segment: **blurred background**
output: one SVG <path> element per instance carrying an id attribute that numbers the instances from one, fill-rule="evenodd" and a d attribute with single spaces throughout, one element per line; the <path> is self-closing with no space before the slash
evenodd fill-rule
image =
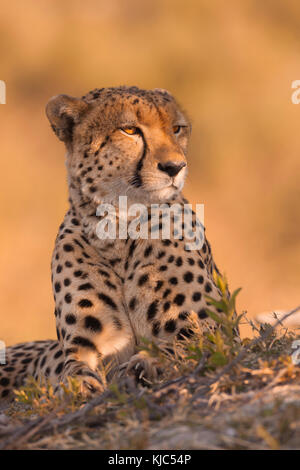
<path id="1" fill-rule="evenodd" d="M 300 106 L 291 103 L 291 82 L 300 78 L 300 5 L 298 0 L 251 0 L 224 2 L 208 0 L 110 0 L 13 1 L 2 0 L 0 22 L 0 79 L 7 83 L 7 104 L 0 106 L 0 168 L 1 174 L 0 229 L 0 338 L 8 344 L 19 341 L 55 337 L 52 293 L 50 279 L 50 261 L 57 230 L 67 208 L 67 191 L 63 144 L 58 141 L 51 130 L 44 112 L 45 104 L 52 95 L 63 93 L 80 96 L 93 88 L 125 84 L 148 88 L 167 88 L 174 94 L 192 119 L 193 130 L 185 195 L 194 203 L 204 203 L 207 232 L 218 266 L 228 277 L 231 289 L 243 287 L 237 303 L 239 311 L 247 310 L 249 317 L 267 310 L 292 308 L 300 303 L 299 281 L 300 253 L 300 140 L 299 136 Z"/>

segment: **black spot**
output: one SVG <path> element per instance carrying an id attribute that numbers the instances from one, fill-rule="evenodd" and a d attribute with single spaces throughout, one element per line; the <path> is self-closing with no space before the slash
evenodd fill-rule
<path id="1" fill-rule="evenodd" d="M 79 277 L 84 273 L 80 270 L 78 270 L 74 272 L 74 276 L 77 277 Z"/>
<path id="2" fill-rule="evenodd" d="M 201 269 L 204 269 L 204 262 L 203 264 L 202 260 L 198 260 L 198 264 Z"/>
<path id="3" fill-rule="evenodd" d="M 203 284 L 204 280 L 204 277 L 201 275 L 199 275 L 197 279 L 198 283 Z"/>
<path id="4" fill-rule="evenodd" d="M 79 306 L 83 308 L 88 308 L 93 306 L 93 303 L 88 299 L 81 299 L 78 303 Z"/>
<path id="5" fill-rule="evenodd" d="M 165 302 L 164 306 L 163 307 L 164 312 L 168 311 L 171 305 L 171 303 L 169 302 Z"/>
<path id="6" fill-rule="evenodd" d="M 159 271 L 166 271 L 168 268 L 168 266 L 164 265 L 163 265 L 159 267 Z"/>
<path id="7" fill-rule="evenodd" d="M 100 321 L 96 318 L 94 316 L 88 315 L 90 316 L 85 317 L 84 324 L 85 324 L 85 328 L 89 329 L 95 332 L 100 332 L 102 329 L 102 325 Z"/>
<path id="8" fill-rule="evenodd" d="M 69 252 L 74 251 L 74 249 L 72 245 L 70 244 L 64 244 L 63 247 L 64 251 Z"/>
<path id="9" fill-rule="evenodd" d="M 78 240 L 74 239 L 74 241 L 79 247 L 83 249 L 84 247 Z"/>
<path id="10" fill-rule="evenodd" d="M 64 298 L 66 303 L 68 303 L 68 304 L 72 302 L 72 297 L 70 293 L 68 293 L 64 296 L 66 297 Z"/>
<path id="11" fill-rule="evenodd" d="M 61 272 L 63 268 L 62 269 L 62 265 L 58 265 L 56 269 L 56 272 L 59 273 Z"/>
<path id="12" fill-rule="evenodd" d="M 199 292 L 195 292 L 192 297 L 193 301 L 200 301 L 201 299 L 201 293 Z"/>
<path id="13" fill-rule="evenodd" d="M 112 266 L 113 267 L 116 265 L 114 264 L 121 262 L 121 258 L 117 258 L 109 260 L 109 262 Z"/>
<path id="14" fill-rule="evenodd" d="M 100 269 L 98 270 L 99 274 L 100 274 L 108 278 L 110 277 L 109 273 L 107 273 L 107 272 Z"/>
<path id="15" fill-rule="evenodd" d="M 171 292 L 171 290 L 169 289 L 167 289 L 164 291 L 163 298 L 166 298 Z"/>
<path id="16" fill-rule="evenodd" d="M 9 385 L 9 379 L 5 377 L 4 377 L 0 379 L 0 384 L 1 386 L 5 386 Z"/>
<path id="17" fill-rule="evenodd" d="M 188 262 L 190 266 L 191 264 L 191 266 L 195 264 L 195 260 L 192 258 L 188 258 Z"/>
<path id="18" fill-rule="evenodd" d="M 72 325 L 70 324 L 75 324 L 76 322 L 76 318 L 74 314 L 67 314 L 65 318 L 67 324 Z"/>
<path id="19" fill-rule="evenodd" d="M 169 320 L 165 323 L 164 327 L 165 331 L 166 331 L 170 333 L 175 331 L 176 327 L 176 321 L 172 319 L 170 320 Z"/>
<path id="20" fill-rule="evenodd" d="M 55 370 L 55 374 L 58 375 L 62 372 L 64 363 L 62 362 L 60 363 L 59 363 Z"/>
<path id="21" fill-rule="evenodd" d="M 212 288 L 210 283 L 208 281 L 205 285 L 205 291 L 208 293 L 212 291 Z"/>
<path id="22" fill-rule="evenodd" d="M 188 283 L 191 283 L 193 280 L 194 276 L 192 272 L 189 271 L 185 273 L 183 277 L 184 281 Z"/>
<path id="23" fill-rule="evenodd" d="M 152 329 L 152 333 L 155 337 L 156 336 L 159 334 L 160 328 L 160 322 L 157 321 L 153 323 Z"/>
<path id="24" fill-rule="evenodd" d="M 134 310 L 136 305 L 136 298 L 134 297 L 130 300 L 129 305 L 130 310 Z"/>
<path id="25" fill-rule="evenodd" d="M 145 284 L 148 280 L 149 278 L 148 274 L 145 274 L 141 276 L 140 277 L 138 281 L 138 285 L 141 286 Z"/>
<path id="26" fill-rule="evenodd" d="M 160 280 L 158 281 L 157 282 L 156 286 L 154 290 L 156 292 L 163 286 L 164 282 Z"/>
<path id="27" fill-rule="evenodd" d="M 82 336 L 77 336 L 72 340 L 72 344 L 79 345 L 77 346 L 85 347 L 92 350 L 96 350 L 96 348 L 93 342 L 91 342 L 88 338 L 80 337 Z"/>
<path id="28" fill-rule="evenodd" d="M 20 362 L 23 364 L 27 364 L 31 362 L 32 361 L 32 357 L 31 357 L 24 359 Z"/>
<path id="29" fill-rule="evenodd" d="M 147 257 L 151 254 L 152 250 L 153 250 L 152 245 L 150 245 L 145 249 L 144 254 L 144 256 Z"/>
<path id="30" fill-rule="evenodd" d="M 155 317 L 156 314 L 158 310 L 158 300 L 156 300 L 150 304 L 148 308 L 147 315 L 148 320 L 150 320 Z"/>
<path id="31" fill-rule="evenodd" d="M 190 313 L 187 311 L 184 311 L 180 312 L 180 313 L 178 317 L 181 320 L 186 320 L 188 317 Z"/>
<path id="32" fill-rule="evenodd" d="M 55 353 L 54 358 L 56 359 L 60 357 L 60 355 L 61 357 L 63 353 L 62 350 L 59 350 Z"/>
<path id="33" fill-rule="evenodd" d="M 181 257 L 178 257 L 176 260 L 176 264 L 178 267 L 182 266 L 183 262 Z"/>
<path id="34" fill-rule="evenodd" d="M 88 281 L 88 283 L 81 284 L 78 288 L 78 290 L 84 290 L 84 291 L 88 290 L 93 289 L 92 283 L 91 285 Z"/>
<path id="35" fill-rule="evenodd" d="M 128 257 L 131 257 L 136 247 L 136 242 L 134 239 L 130 246 L 129 251 Z"/>
<path id="36" fill-rule="evenodd" d="M 200 319 L 204 319 L 208 317 L 208 316 L 205 309 L 202 309 L 198 311 L 198 316 Z"/>
<path id="37" fill-rule="evenodd" d="M 169 279 L 169 283 L 173 285 L 177 285 L 178 283 L 178 281 L 176 277 L 172 277 Z"/>
<path id="38" fill-rule="evenodd" d="M 179 306 L 180 306 L 184 303 L 185 297 L 183 294 L 177 294 L 175 298 L 174 299 L 174 303 L 178 305 Z"/>
<path id="39" fill-rule="evenodd" d="M 54 286 L 55 290 L 55 292 L 58 292 L 56 293 L 60 292 L 61 288 L 61 284 L 58 282 L 56 282 Z"/>
<path id="40" fill-rule="evenodd" d="M 110 307 L 115 310 L 117 310 L 117 306 L 114 301 L 110 297 L 103 293 L 99 293 L 98 295 L 99 299 L 103 301 L 104 303 Z"/>
<path id="41" fill-rule="evenodd" d="M 105 285 L 111 289 L 116 290 L 116 285 L 112 283 L 108 280 L 105 280 Z"/>
<path id="42" fill-rule="evenodd" d="M 69 278 L 65 278 L 64 281 L 64 286 L 66 286 L 66 287 L 70 285 L 71 283 L 70 279 Z"/>

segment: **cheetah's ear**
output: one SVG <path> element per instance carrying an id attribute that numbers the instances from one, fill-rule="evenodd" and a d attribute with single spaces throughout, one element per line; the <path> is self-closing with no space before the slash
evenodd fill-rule
<path id="1" fill-rule="evenodd" d="M 66 143 L 71 141 L 72 139 L 74 125 L 78 123 L 83 115 L 88 109 L 88 104 L 81 99 L 61 94 L 51 98 L 46 107 L 46 113 L 51 125 L 51 126 L 58 138 Z"/>

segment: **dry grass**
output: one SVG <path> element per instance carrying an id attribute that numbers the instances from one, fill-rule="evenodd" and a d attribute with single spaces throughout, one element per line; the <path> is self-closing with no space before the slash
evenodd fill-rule
<path id="1" fill-rule="evenodd" d="M 0 208 L 0 255 L 2 270 L 0 274 L 1 337 L 8 345 L 20 341 L 55 337 L 52 294 L 50 280 L 50 259 L 56 233 L 67 206 L 66 180 L 62 145 L 55 138 L 45 117 L 44 108 L 50 96 L 63 92 L 78 95 L 96 87 L 124 84 L 135 84 L 144 88 L 164 87 L 172 90 L 194 121 L 189 161 L 190 168 L 185 193 L 193 203 L 205 203 L 205 217 L 208 233 L 218 265 L 226 271 L 232 285 L 244 285 L 239 301 L 241 309 L 247 309 L 250 316 L 263 311 L 292 308 L 298 301 L 298 268 L 300 263 L 299 200 L 300 141 L 298 135 L 300 106 L 291 104 L 291 82 L 299 77 L 299 36 L 300 6 L 297 0 L 277 2 L 255 0 L 216 2 L 190 0 L 183 6 L 180 0 L 116 0 L 109 2 L 102 0 L 66 0 L 58 2 L 28 0 L 17 4 L 4 0 L 1 4 L 0 30 L 1 58 L 1 79 L 7 83 L 7 104 L 0 106 L 1 133 L 0 150 L 1 189 Z"/>
<path id="2" fill-rule="evenodd" d="M 16 393 L 16 401 L 0 413 L 0 449 L 298 449 L 300 434 L 300 369 L 291 360 L 291 344 L 297 335 L 286 330 L 279 332 L 269 325 L 262 326 L 259 330 L 250 322 L 256 337 L 252 341 L 244 339 L 241 344 L 233 339 L 228 327 L 245 320 L 245 316 L 237 317 L 231 315 L 234 308 L 235 299 L 224 300 L 223 311 L 218 314 L 220 330 L 203 336 L 198 334 L 195 325 L 191 325 L 195 332 L 193 337 L 185 341 L 176 341 L 173 356 L 151 343 L 145 344 L 144 353 L 156 357 L 165 373 L 160 380 L 147 388 L 138 386 L 130 376 L 112 383 L 104 394 L 84 403 L 75 380 L 71 380 L 63 395 L 57 398 L 50 387 L 39 385 L 33 381 Z"/>
<path id="3" fill-rule="evenodd" d="M 95 87 L 134 84 L 144 88 L 165 87 L 175 94 L 192 117 L 194 130 L 190 150 L 190 171 L 184 194 L 193 202 L 205 203 L 205 219 L 217 264 L 226 270 L 231 283 L 245 286 L 239 298 L 240 311 L 247 308 L 250 317 L 262 311 L 292 308 L 299 300 L 300 225 L 298 204 L 299 198 L 300 141 L 298 135 L 300 107 L 291 104 L 291 82 L 299 77 L 299 38 L 300 6 L 297 0 L 281 2 L 250 0 L 221 3 L 192 0 L 184 4 L 178 0 L 116 0 L 112 2 L 101 0 L 66 0 L 59 2 L 27 0 L 17 5 L 6 0 L 1 3 L 0 44 L 6 46 L 1 53 L 1 77 L 7 84 L 7 105 L 0 105 L 1 139 L 0 259 L 1 321 L 0 339 L 10 344 L 20 341 L 55 337 L 53 302 L 50 283 L 50 257 L 57 230 L 67 206 L 66 181 L 62 147 L 51 132 L 43 111 L 50 96 L 63 92 L 78 96 Z M 297 448 L 300 436 L 299 371 L 290 361 L 292 335 L 287 333 L 276 337 L 272 333 L 268 339 L 249 349 L 235 367 L 220 375 L 240 351 L 216 338 L 209 355 L 219 363 L 201 369 L 201 348 L 207 349 L 207 343 L 187 352 L 167 363 L 167 376 L 147 391 L 129 382 L 111 390 L 100 405 L 88 408 L 78 405 L 76 392 L 67 394 L 64 403 L 56 401 L 49 391 L 33 386 L 27 403 L 14 404 L 0 419 L 1 446 L 24 448 Z M 261 334 L 243 321 L 241 327 L 244 336 Z M 78 420 L 72 414 L 85 410 Z"/>

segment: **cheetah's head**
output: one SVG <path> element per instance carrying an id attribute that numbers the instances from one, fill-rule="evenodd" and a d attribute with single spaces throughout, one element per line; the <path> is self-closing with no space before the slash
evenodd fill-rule
<path id="1" fill-rule="evenodd" d="M 67 149 L 67 162 L 70 190 L 77 191 L 82 201 L 90 202 L 94 205 L 103 202 L 115 203 L 120 195 L 127 195 L 132 201 L 147 203 L 168 201 L 175 197 L 182 189 L 186 174 L 186 153 L 191 127 L 187 118 L 170 93 L 163 89 L 145 90 L 134 87 L 96 89 L 79 99 L 64 95 L 59 95 L 51 99 L 47 105 L 46 112 L 52 127 L 59 139 L 65 142 Z"/>

